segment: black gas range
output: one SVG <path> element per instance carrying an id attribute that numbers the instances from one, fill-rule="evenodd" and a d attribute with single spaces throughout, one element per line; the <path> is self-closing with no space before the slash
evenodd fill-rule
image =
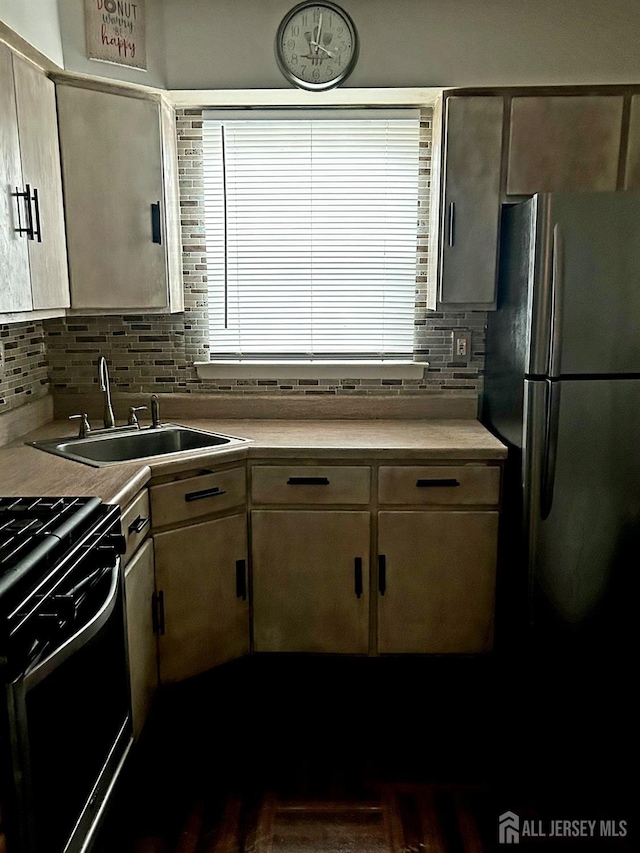
<path id="1" fill-rule="evenodd" d="M 0 704 L 0 850 L 3 842 L 10 853 L 88 853 L 131 744 L 130 700 L 122 569 L 120 556 L 124 551 L 119 508 L 90 497 L 49 497 L 41 498 L 0 498 L 0 678 L 3 694 Z"/>

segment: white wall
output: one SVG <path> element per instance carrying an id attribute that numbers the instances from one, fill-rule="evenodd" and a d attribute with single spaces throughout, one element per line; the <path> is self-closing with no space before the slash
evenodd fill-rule
<path id="1" fill-rule="evenodd" d="M 65 70 L 106 78 L 111 78 L 154 87 L 165 88 L 165 82 L 163 17 L 161 5 L 161 0 L 146 0 L 145 8 L 146 20 L 146 38 L 147 70 L 145 71 L 88 59 L 86 55 L 84 15 L 84 0 L 58 0 Z"/>
<path id="2" fill-rule="evenodd" d="M 360 33 L 361 51 L 358 66 L 344 87 L 539 85 L 543 84 L 640 83 L 640 0 L 340 0 L 353 18 Z M 83 0 L 0 0 L 0 20 L 55 62 L 72 71 L 169 88 L 289 88 L 274 62 L 274 38 L 280 20 L 297 0 L 146 0 L 148 72 L 87 60 L 85 53 Z"/>
<path id="3" fill-rule="evenodd" d="M 62 68 L 63 62 L 63 54 L 57 4 L 57 0 L 0 0 L 0 20 L 38 50 Z"/>
<path id="4" fill-rule="evenodd" d="M 345 86 L 361 87 L 619 83 L 640 82 L 640 0 L 338 0 L 352 16 L 360 35 L 361 49 L 358 66 Z M 278 22 L 297 0 L 160 0 L 164 6 L 166 73 L 168 88 L 288 88 L 274 60 L 274 43 Z"/>

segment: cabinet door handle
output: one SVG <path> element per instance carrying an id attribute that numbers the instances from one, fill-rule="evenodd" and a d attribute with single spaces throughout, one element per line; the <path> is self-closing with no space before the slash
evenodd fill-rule
<path id="1" fill-rule="evenodd" d="M 184 497 L 186 502 L 191 502 L 202 499 L 219 496 L 226 494 L 226 491 L 218 488 L 220 487 L 213 487 L 207 489 L 186 493 Z"/>
<path id="2" fill-rule="evenodd" d="M 152 242 L 158 244 L 162 244 L 161 217 L 161 212 L 160 201 L 151 204 L 152 239 Z"/>
<path id="3" fill-rule="evenodd" d="M 150 519 L 149 517 L 143 517 L 139 515 L 128 527 L 128 533 L 140 533 L 144 528 L 149 523 Z"/>
<path id="4" fill-rule="evenodd" d="M 357 598 L 361 598 L 363 593 L 363 581 L 362 558 L 358 557 L 354 559 L 354 578 L 355 594 Z"/>
<path id="5" fill-rule="evenodd" d="M 460 486 L 460 482 L 453 478 L 435 478 L 431 479 L 418 479 L 416 482 L 416 487 L 420 488 L 441 487 L 455 487 Z"/>
<path id="6" fill-rule="evenodd" d="M 153 632 L 161 635 L 165 634 L 164 591 L 159 591 L 156 593 L 154 592 L 152 596 L 152 628 Z"/>
<path id="7" fill-rule="evenodd" d="M 14 229 L 16 233 L 26 235 L 27 239 L 33 240 L 34 238 L 32 209 L 31 208 L 31 192 L 30 187 L 27 183 L 24 190 L 20 191 L 18 187 L 15 188 L 15 192 L 11 193 L 12 197 L 16 198 L 18 227 Z M 25 207 L 26 225 L 23 226 L 20 208 L 20 199 L 23 199 Z"/>
<path id="8" fill-rule="evenodd" d="M 380 595 L 384 596 L 386 591 L 386 555 L 378 555 L 378 583 L 379 591 Z"/>
<path id="9" fill-rule="evenodd" d="M 236 560 L 236 594 L 238 598 L 242 598 L 246 602 L 247 594 L 246 563 L 246 559 Z"/>
<path id="10" fill-rule="evenodd" d="M 329 479 L 325 477 L 290 477 L 287 481 L 287 485 L 329 485 L 330 483 Z"/>
<path id="11" fill-rule="evenodd" d="M 32 222 L 32 239 L 36 238 L 38 242 L 42 243 L 40 212 L 38 189 L 34 187 L 32 198 L 34 204 L 35 214 L 35 230 Z"/>
<path id="12" fill-rule="evenodd" d="M 449 247 L 453 247 L 455 243 L 455 202 L 450 202 L 448 210 L 448 224 L 447 228 L 448 238 L 448 243 Z"/>

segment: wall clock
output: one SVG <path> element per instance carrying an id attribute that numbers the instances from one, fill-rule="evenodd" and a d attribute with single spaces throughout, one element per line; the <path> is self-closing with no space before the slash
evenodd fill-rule
<path id="1" fill-rule="evenodd" d="M 285 77 L 298 87 L 314 91 L 330 89 L 345 80 L 354 68 L 358 53 L 358 36 L 354 25 L 348 14 L 333 2 L 302 2 L 293 8 L 283 19 L 278 30 L 276 40 L 276 55 L 279 66 Z"/>

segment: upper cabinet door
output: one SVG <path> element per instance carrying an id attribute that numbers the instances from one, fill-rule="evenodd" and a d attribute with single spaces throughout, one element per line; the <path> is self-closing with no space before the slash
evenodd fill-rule
<path id="1" fill-rule="evenodd" d="M 511 195 L 530 195 L 537 192 L 566 191 L 615 191 L 617 182 L 624 98 L 619 96 L 535 96 L 531 97 L 516 97 L 512 99 L 507 185 L 507 193 Z"/>
<path id="2" fill-rule="evenodd" d="M 32 293 L 34 310 L 66 307 L 70 304 L 59 148 L 55 90 L 53 82 L 27 62 L 14 55 L 13 64 L 23 181 L 31 187 L 34 222 L 36 237 L 28 242 Z"/>
<path id="3" fill-rule="evenodd" d="M 126 309 L 165 308 L 169 305 L 165 246 L 160 105 L 154 101 L 60 84 L 57 89 L 71 288 L 72 309 Z"/>
<path id="4" fill-rule="evenodd" d="M 23 188 L 12 63 L 10 50 L 0 43 L 0 277 L 0 313 L 30 310 L 32 306 L 27 236 L 18 233 L 15 229 L 26 222 L 27 213 L 24 200 L 11 195 Z"/>
<path id="5" fill-rule="evenodd" d="M 495 302 L 496 272 L 497 261 L 503 114 L 503 97 L 453 97 L 445 101 L 443 172 L 443 203 L 440 216 L 441 236 L 439 301 L 445 305 L 479 307 L 491 307 Z"/>

